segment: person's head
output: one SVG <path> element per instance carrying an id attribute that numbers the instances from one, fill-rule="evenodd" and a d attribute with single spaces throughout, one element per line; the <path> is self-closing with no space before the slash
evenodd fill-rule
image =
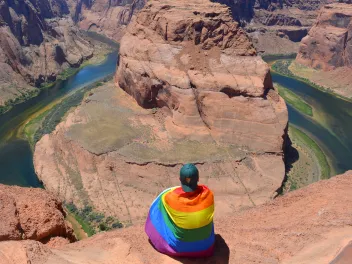
<path id="1" fill-rule="evenodd" d="M 180 179 L 182 188 L 184 192 L 192 192 L 196 190 L 198 186 L 199 174 L 198 170 L 194 164 L 186 164 L 181 168 L 180 173 Z"/>

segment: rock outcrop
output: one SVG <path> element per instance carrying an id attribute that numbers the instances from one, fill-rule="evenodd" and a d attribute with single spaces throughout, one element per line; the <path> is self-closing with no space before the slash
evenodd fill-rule
<path id="1" fill-rule="evenodd" d="M 302 40 L 297 58 L 297 62 L 316 69 L 320 69 L 326 71 L 333 70 L 339 67 L 345 66 L 350 67 L 352 66 L 351 62 L 352 58 L 351 40 L 349 37 L 352 33 L 351 29 L 352 23 L 351 19 L 352 17 L 352 5 L 346 4 L 333 4 L 329 5 L 325 5 L 320 12 L 316 23 L 309 32 L 308 36 Z"/>
<path id="2" fill-rule="evenodd" d="M 166 126 L 169 133 L 175 137 L 182 138 L 200 139 L 207 142 L 227 143 L 245 146 L 249 151 L 278 152 L 282 150 L 284 130 L 287 122 L 286 110 L 273 88 L 268 65 L 259 57 L 255 55 L 255 50 L 246 34 L 231 17 L 226 7 L 218 4 L 211 4 L 206 1 L 182 1 L 163 1 L 150 1 L 129 26 L 120 46 L 120 64 L 117 71 L 116 80 L 119 86 L 135 98 L 139 105 L 145 108 L 164 107 L 169 110 L 169 115 L 166 119 Z M 258 114 L 265 112 L 265 116 Z"/>
<path id="3" fill-rule="evenodd" d="M 78 26 L 83 29 L 97 32 L 105 35 L 112 39 L 119 41 L 123 35 L 125 30 L 133 15 L 134 14 L 143 7 L 147 0 L 99 0 L 95 1 L 83 0 L 68 0 L 71 7 L 71 13 Z"/>
<path id="4" fill-rule="evenodd" d="M 35 87 L 39 87 L 41 84 L 55 80 L 58 74 L 69 67 L 77 67 L 85 60 L 93 56 L 94 52 L 94 46 L 92 42 L 77 29 L 69 16 L 69 10 L 65 1 L 61 0 L 27 0 L 23 1 L 1 1 L 0 6 L 0 78 L 1 82 L 0 87 L 0 107 L 8 101 L 16 99 L 18 97 L 24 98 L 29 93 L 35 93 Z"/>
<path id="5" fill-rule="evenodd" d="M 178 174 L 182 164 L 190 162 L 196 163 L 201 173 L 201 182 L 210 186 L 217 196 L 217 213 L 221 215 L 265 202 L 275 196 L 284 178 L 283 146 L 286 135 L 287 117 L 286 105 L 273 88 L 268 65 L 259 57 L 255 56 L 255 51 L 245 32 L 233 20 L 227 7 L 204 0 L 186 1 L 149 1 L 133 20 L 121 42 L 120 64 L 116 76 L 116 81 L 121 87 L 116 88 L 112 82 L 105 84 L 91 93 L 77 109 L 68 115 L 52 134 L 44 136 L 36 145 L 34 157 L 35 170 L 46 188 L 68 202 L 73 201 L 78 207 L 88 203 L 96 210 L 115 217 L 124 223 L 136 224 L 145 220 L 150 204 L 159 192 L 170 186 L 179 185 Z M 134 97 L 129 96 L 122 88 Z"/>
<path id="6" fill-rule="evenodd" d="M 253 39 L 255 47 L 263 54 L 274 54 L 297 53 L 298 49 L 298 44 L 308 31 L 316 19 L 317 11 L 321 5 L 336 1 L 334 0 L 312 0 L 308 1 L 294 0 L 277 1 L 273 0 L 262 1 L 256 0 L 242 0 L 238 1 L 228 0 L 210 0 L 230 6 L 233 18 L 243 26 Z M 118 1 L 100 0 L 96 1 L 82 0 L 68 0 L 71 14 L 75 21 L 82 29 L 94 31 L 101 33 L 115 40 L 120 41 L 133 14 L 137 13 L 145 4 L 147 0 L 132 0 Z"/>
<path id="7" fill-rule="evenodd" d="M 0 241 L 9 240 L 18 240 L 27 239 L 40 241 L 45 243 L 54 238 L 59 237 L 67 243 L 75 241 L 73 231 L 70 226 L 66 223 L 64 218 L 65 214 L 63 210 L 61 202 L 48 193 L 41 189 L 14 187 L 0 185 Z"/>
<path id="8" fill-rule="evenodd" d="M 241 0 L 237 1 L 229 0 L 211 0 L 214 2 L 218 2 L 230 6 L 233 14 L 235 18 L 239 21 L 245 21 L 249 22 L 253 18 L 256 16 L 256 11 L 259 10 L 275 11 L 277 10 L 291 8 L 298 9 L 304 11 L 310 11 L 319 9 L 321 5 L 325 3 L 332 2 L 332 0 L 305 0 L 307 1 L 301 0 L 285 0 L 281 1 L 275 0 Z"/>
<path id="9" fill-rule="evenodd" d="M 299 44 L 302 38 L 306 36 L 308 31 L 314 22 L 317 16 L 317 10 L 324 4 L 335 2 L 334 0 L 317 0 L 303 1 L 299 0 L 279 1 L 274 0 L 262 1 L 255 0 L 247 1 L 242 0 L 238 1 L 226 0 L 212 0 L 215 2 L 223 3 L 231 7 L 233 15 L 237 21 L 240 21 L 253 40 L 254 45 L 260 54 L 288 54 L 297 53 Z"/>
<path id="10" fill-rule="evenodd" d="M 65 263 L 82 264 L 86 263 L 97 264 L 119 263 L 123 264 L 156 263 L 166 264 L 179 263 L 243 263 L 250 264 L 254 263 L 291 264 L 325 264 L 329 263 L 338 264 L 350 263 L 352 229 L 351 208 L 352 197 L 350 193 L 352 186 L 352 171 L 328 180 L 315 183 L 303 189 L 288 194 L 264 205 L 229 216 L 215 218 L 216 241 L 215 254 L 212 258 L 191 260 L 170 258 L 155 251 L 149 243 L 142 226 L 136 226 L 97 235 L 91 238 L 56 249 L 51 249 L 46 246 L 34 241 L 12 241 L 0 243 L 0 264 L 25 264 L 29 262 L 33 264 L 53 263 L 58 264 Z"/>
<path id="11" fill-rule="evenodd" d="M 351 42 L 350 36 L 351 32 L 352 4 L 334 4 L 326 5 L 321 9 L 317 20 L 307 36 L 303 39 L 300 45 L 298 54 L 295 61 L 291 64 L 290 69 L 294 74 L 306 79 L 320 86 L 331 90 L 336 93 L 345 97 L 352 98 L 352 68 L 351 61 L 352 57 Z"/>

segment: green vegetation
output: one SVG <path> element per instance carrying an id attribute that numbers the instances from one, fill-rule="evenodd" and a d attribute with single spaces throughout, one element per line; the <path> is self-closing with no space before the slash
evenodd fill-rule
<path id="1" fill-rule="evenodd" d="M 273 71 L 279 74 L 290 77 L 295 77 L 291 71 L 289 70 L 289 66 L 290 66 L 293 60 L 291 59 L 287 60 L 277 60 L 271 67 Z"/>
<path id="2" fill-rule="evenodd" d="M 54 131 L 56 127 L 62 120 L 64 116 L 68 113 L 71 108 L 79 105 L 82 101 L 86 93 L 92 89 L 102 85 L 106 82 L 112 79 L 112 75 L 109 76 L 99 81 L 85 87 L 77 91 L 70 95 L 61 102 L 57 104 L 50 109 L 41 114 L 27 123 L 24 129 L 24 133 L 28 140 L 32 148 L 33 148 L 43 135 L 48 134 Z"/>
<path id="3" fill-rule="evenodd" d="M 289 54 L 266 54 L 262 56 L 262 59 L 266 62 L 268 63 L 274 61 L 286 59 L 295 59 L 297 55 L 297 53 L 291 53 Z"/>
<path id="4" fill-rule="evenodd" d="M 65 211 L 66 215 L 65 220 L 71 223 L 73 229 L 76 236 L 78 240 L 80 240 L 84 239 L 88 237 L 88 235 L 84 230 L 82 227 L 82 226 L 77 220 L 75 216 L 75 215 L 70 212 L 66 210 Z"/>
<path id="5" fill-rule="evenodd" d="M 280 85 L 276 84 L 275 85 L 278 89 L 280 96 L 289 104 L 297 110 L 307 115 L 312 116 L 313 116 L 313 112 L 312 107 L 303 100 L 303 98 L 302 98 L 293 92 L 286 88 Z"/>
<path id="6" fill-rule="evenodd" d="M 32 150 L 34 146 L 37 141 L 34 136 L 35 136 L 36 131 L 42 126 L 42 123 L 45 117 L 49 112 L 51 110 L 48 110 L 31 120 L 26 125 L 24 129 L 24 133 L 29 142 L 29 143 L 32 148 Z"/>
<path id="7" fill-rule="evenodd" d="M 10 110 L 15 105 L 21 103 L 34 97 L 38 95 L 40 91 L 39 89 L 34 88 L 34 89 L 27 92 L 20 93 L 22 94 L 18 96 L 14 99 L 11 99 L 5 102 L 4 106 L 0 106 L 0 114 L 3 114 Z"/>
<path id="8" fill-rule="evenodd" d="M 347 101 L 352 102 L 352 99 L 336 94 L 331 88 L 324 87 L 316 84 L 311 81 L 307 78 L 301 77 L 294 74 L 289 68 L 291 64 L 294 61 L 291 59 L 281 59 L 283 60 L 279 60 L 275 61 L 271 67 L 271 70 L 276 73 L 285 76 L 289 77 L 294 78 L 307 84 L 326 93 L 328 93 L 343 100 Z"/>
<path id="9" fill-rule="evenodd" d="M 324 153 L 320 148 L 315 141 L 295 126 L 289 124 L 288 132 L 290 139 L 285 148 L 285 157 L 286 173 L 285 180 L 280 193 L 283 194 L 306 186 L 321 179 L 326 179 L 330 177 L 330 167 Z"/>
<path id="10" fill-rule="evenodd" d="M 76 220 L 82 227 L 82 228 L 89 237 L 99 232 L 122 228 L 123 224 L 112 216 L 105 217 L 105 215 L 101 213 L 97 213 L 97 212 L 93 210 L 93 207 L 87 205 L 80 209 L 72 203 L 65 203 L 65 206 L 69 213 L 73 215 Z"/>
<path id="11" fill-rule="evenodd" d="M 324 153 L 316 142 L 303 132 L 301 130 L 294 126 L 290 125 L 289 129 L 293 137 L 297 138 L 299 140 L 305 144 L 307 148 L 311 150 L 314 154 L 319 164 L 321 171 L 320 179 L 328 179 L 330 176 L 330 167 L 328 162 Z"/>

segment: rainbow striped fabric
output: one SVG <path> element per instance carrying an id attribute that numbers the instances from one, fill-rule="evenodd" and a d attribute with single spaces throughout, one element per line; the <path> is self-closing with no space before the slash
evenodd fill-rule
<path id="1" fill-rule="evenodd" d="M 145 227 L 145 231 L 155 249 L 162 253 L 172 256 L 179 257 L 204 257 L 211 256 L 213 253 L 215 238 L 213 221 L 214 211 L 214 197 L 212 192 L 204 185 L 199 185 L 196 191 L 189 193 L 184 192 L 181 187 L 176 187 L 170 188 L 162 192 L 154 201 L 151 206 Z"/>

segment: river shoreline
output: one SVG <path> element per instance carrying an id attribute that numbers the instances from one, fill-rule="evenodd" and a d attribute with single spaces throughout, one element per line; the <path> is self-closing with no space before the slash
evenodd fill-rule
<path id="1" fill-rule="evenodd" d="M 328 157 L 321 148 L 316 140 L 305 131 L 296 125 L 290 124 L 288 132 L 291 142 L 291 147 L 295 148 L 287 151 L 286 156 L 286 180 L 283 188 L 284 192 L 291 191 L 305 186 L 322 179 L 328 179 L 331 175 L 331 162 L 328 161 Z M 318 115 L 318 111 L 308 103 L 298 94 L 284 86 L 274 82 L 274 85 L 286 102 L 297 111 L 311 119 L 314 120 L 313 114 Z M 291 61 L 294 59 L 295 55 L 294 54 L 287 56 L 284 55 L 268 56 L 264 58 L 268 63 L 271 69 L 272 73 L 301 81 L 314 88 L 318 89 L 318 87 L 307 80 L 295 75 L 289 71 L 288 67 Z M 281 67 L 274 67 L 279 62 L 288 62 L 287 64 L 282 63 Z M 325 92 L 322 88 L 318 90 Z M 287 66 L 284 70 L 282 66 Z"/>
<path id="2" fill-rule="evenodd" d="M 332 89 L 328 87 L 319 85 L 320 84 L 315 83 L 307 78 L 302 77 L 292 72 L 289 68 L 290 65 L 284 65 L 285 69 L 278 69 L 277 63 L 281 61 L 282 62 L 289 62 L 289 64 L 295 60 L 290 57 L 280 56 L 278 57 L 280 58 L 272 61 L 267 61 L 271 69 L 271 72 L 284 76 L 296 79 L 305 83 L 308 85 L 312 86 L 312 87 L 330 95 L 342 100 L 344 100 L 352 103 L 352 99 L 337 93 Z"/>
<path id="3" fill-rule="evenodd" d="M 58 82 L 66 80 L 76 74 L 81 70 L 86 67 L 90 65 L 97 65 L 104 62 L 109 54 L 113 52 L 118 52 L 119 44 L 111 40 L 104 36 L 94 32 L 84 31 L 87 37 L 105 44 L 106 48 L 102 49 L 96 54 L 94 54 L 89 58 L 82 62 L 80 66 L 75 68 L 74 67 L 70 67 L 64 70 L 57 75 L 55 80 L 51 82 L 47 83 L 43 83 L 40 87 L 30 86 L 28 83 L 28 86 L 32 88 L 31 90 L 16 97 L 16 98 L 6 101 L 2 107 L 0 104 L 0 116 L 6 113 L 11 110 L 15 106 L 25 102 L 36 97 L 45 90 L 53 88 Z"/>
<path id="4" fill-rule="evenodd" d="M 339 95 L 325 88 L 315 84 L 304 78 L 301 78 L 290 71 L 289 67 L 293 58 L 288 58 L 284 56 L 277 56 L 265 59 L 271 67 L 273 82 L 282 86 L 289 90 L 296 95 L 290 98 L 296 105 L 289 105 L 289 120 L 291 124 L 299 128 L 317 144 L 325 154 L 327 160 L 330 165 L 331 171 L 331 176 L 342 173 L 352 168 L 350 161 L 352 154 L 352 141 L 349 136 L 352 132 L 352 101 L 348 98 Z M 304 104 L 308 104 L 313 109 L 313 116 L 307 115 L 308 111 L 302 112 Z"/>

